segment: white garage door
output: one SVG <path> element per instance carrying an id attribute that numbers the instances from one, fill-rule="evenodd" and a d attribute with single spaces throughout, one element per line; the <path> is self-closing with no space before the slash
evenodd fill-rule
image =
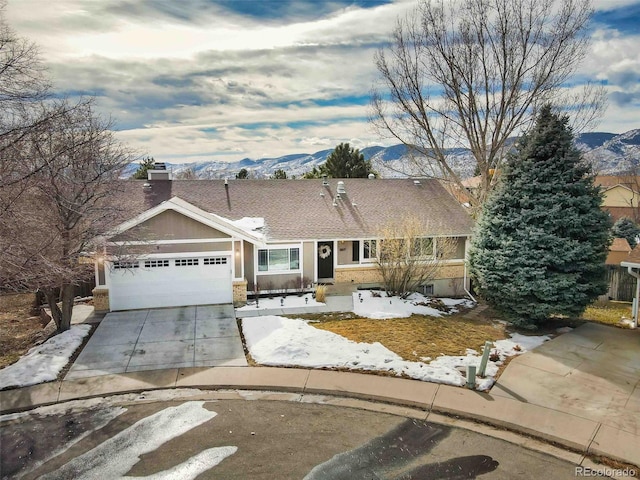
<path id="1" fill-rule="evenodd" d="M 167 259 L 151 259 L 132 262 L 113 262 L 109 267 L 109 279 L 108 284 L 111 310 L 121 310 L 224 303 L 232 302 L 231 260 L 229 256 L 209 256 L 202 257 Z"/>

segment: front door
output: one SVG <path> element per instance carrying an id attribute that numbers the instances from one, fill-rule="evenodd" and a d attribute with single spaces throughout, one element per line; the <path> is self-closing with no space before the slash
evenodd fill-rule
<path id="1" fill-rule="evenodd" d="M 325 280 L 333 280 L 334 270 L 334 241 L 319 241 L 318 244 L 317 256 L 318 268 L 318 281 Z"/>

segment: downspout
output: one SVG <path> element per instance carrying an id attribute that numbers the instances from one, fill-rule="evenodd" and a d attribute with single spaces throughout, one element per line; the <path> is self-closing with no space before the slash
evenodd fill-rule
<path id="1" fill-rule="evenodd" d="M 467 263 L 465 260 L 464 264 L 463 283 L 463 287 L 466 294 L 476 303 L 477 303 L 477 301 L 469 291 L 467 288 Z"/>
<path id="2" fill-rule="evenodd" d="M 469 247 L 470 241 L 469 235 L 465 240 L 464 262 L 463 273 L 463 287 L 466 294 L 471 298 L 473 302 L 477 303 L 477 301 L 467 288 L 467 267 Z"/>
<path id="3" fill-rule="evenodd" d="M 632 328 L 638 328 L 638 306 L 640 295 L 640 274 L 634 271 L 632 266 L 627 267 L 628 274 L 629 274 L 636 278 L 636 290 L 633 302 L 632 313 L 633 321 Z"/>

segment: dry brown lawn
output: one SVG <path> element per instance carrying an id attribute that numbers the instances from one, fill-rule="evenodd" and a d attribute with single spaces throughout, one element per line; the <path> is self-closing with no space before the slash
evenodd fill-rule
<path id="1" fill-rule="evenodd" d="M 597 302 L 591 305 L 587 308 L 582 316 L 583 319 L 586 320 L 613 325 L 619 324 L 623 317 L 628 319 L 632 319 L 632 310 L 631 303 L 623 302 L 610 301 L 603 303 Z"/>
<path id="2" fill-rule="evenodd" d="M 333 332 L 354 341 L 370 343 L 379 342 L 406 360 L 417 361 L 424 357 L 436 358 L 441 355 L 463 355 L 468 347 L 480 351 L 486 341 L 493 341 L 509 337 L 503 323 L 486 320 L 470 320 L 458 315 L 444 316 L 440 318 L 412 315 L 411 317 L 385 320 L 376 320 L 365 318 L 357 318 L 332 320 L 304 317 L 318 321 L 310 324 L 315 327 Z"/>
<path id="3" fill-rule="evenodd" d="M 15 362 L 33 346 L 43 330 L 39 317 L 32 317 L 30 314 L 33 298 L 33 294 L 22 294 L 18 295 L 4 295 L 0 297 L 0 369 Z"/>

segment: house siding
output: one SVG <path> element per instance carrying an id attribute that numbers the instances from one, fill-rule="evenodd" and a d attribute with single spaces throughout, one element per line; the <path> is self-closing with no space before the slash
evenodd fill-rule
<path id="1" fill-rule="evenodd" d="M 109 255 L 134 255 L 157 254 L 186 253 L 211 252 L 229 252 L 232 248 L 232 241 L 225 241 L 221 242 L 192 243 L 170 244 L 127 245 L 122 247 L 116 246 L 109 246 L 107 249 Z"/>
<path id="2" fill-rule="evenodd" d="M 242 265 L 242 257 L 241 253 L 242 249 L 242 242 L 238 241 L 234 241 L 234 264 L 235 278 L 243 278 Z"/>
<path id="3" fill-rule="evenodd" d="M 357 264 L 360 262 L 357 260 L 353 261 L 353 241 L 341 241 L 343 240 L 337 242 L 337 258 L 338 266 L 345 265 Z"/>
<path id="4" fill-rule="evenodd" d="M 314 242 L 303 242 L 303 277 L 307 278 L 309 283 L 313 282 L 315 274 L 314 275 L 314 270 L 316 251 Z"/>
<path id="5" fill-rule="evenodd" d="M 245 279 L 248 281 L 247 288 L 250 292 L 255 290 L 254 275 L 254 245 L 248 242 L 244 242 L 244 267 Z"/>
<path id="6" fill-rule="evenodd" d="M 192 239 L 221 238 L 230 238 L 230 236 L 173 210 L 167 210 L 128 230 L 126 234 L 118 235 L 110 239 L 111 241 L 142 240 Z"/>
<path id="7" fill-rule="evenodd" d="M 638 207 L 640 196 L 636 193 L 628 188 L 621 186 L 616 186 L 606 191 L 603 196 L 603 206 L 610 207 Z"/>
<path id="8" fill-rule="evenodd" d="M 257 280 L 261 292 L 268 291 L 291 289 L 295 289 L 299 288 L 300 280 L 300 273 L 285 273 L 281 274 L 258 275 Z"/>

